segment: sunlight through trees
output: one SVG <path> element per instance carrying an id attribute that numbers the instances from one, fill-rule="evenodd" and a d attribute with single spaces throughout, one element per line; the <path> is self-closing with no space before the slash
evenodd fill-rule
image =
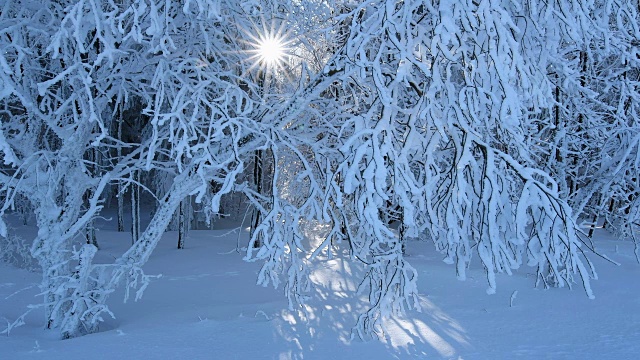
<path id="1" fill-rule="evenodd" d="M 31 240 L 30 254 L 41 266 L 46 328 L 60 329 L 63 339 L 95 332 L 104 315 L 112 315 L 107 301 L 118 288 L 139 299 L 152 278 L 142 270 L 164 232 L 176 223 L 184 236 L 189 227 L 208 226 L 217 218 L 228 217 L 251 229 L 244 259 L 263 263 L 257 283 L 283 287 L 292 309 L 310 297 L 309 265 L 331 256 L 342 256 L 363 269 L 360 290 L 368 304 L 354 328 L 363 339 L 379 332 L 383 320 L 392 314 L 418 308 L 417 273 L 403 253 L 412 241 L 430 241 L 461 280 L 474 260 L 486 270 L 487 293 L 498 291 L 497 273 L 511 273 L 524 265 L 533 267 L 537 287 L 578 287 L 594 298 L 589 282 L 597 276 L 587 256 L 595 250 L 587 230 L 601 225 L 636 243 L 640 225 L 639 6 L 629 1 L 488 1 L 372 0 L 327 2 L 320 0 L 181 1 L 7 0 L 0 7 L 0 205 L 0 236 L 10 238 L 12 213 L 32 214 L 38 234 Z M 132 246 L 109 263 L 95 263 L 94 220 L 117 207 L 119 230 L 124 230 L 124 209 L 132 208 Z M 311 221 L 327 225 L 323 239 L 312 247 L 304 227 Z M 149 212 L 149 221 L 141 226 L 140 212 Z"/>

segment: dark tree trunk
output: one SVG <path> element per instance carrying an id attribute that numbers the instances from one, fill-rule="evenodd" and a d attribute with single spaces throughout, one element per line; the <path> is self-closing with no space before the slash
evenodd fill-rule
<path id="1" fill-rule="evenodd" d="M 184 249 L 185 245 L 186 236 L 189 229 L 189 204 L 190 200 L 187 196 L 187 198 L 182 200 L 180 203 L 178 211 L 178 240 L 177 249 Z"/>
<path id="2" fill-rule="evenodd" d="M 263 190 L 262 188 L 263 178 L 263 150 L 256 150 L 254 156 L 254 165 L 253 178 L 255 187 L 258 194 L 262 194 Z M 259 225 L 261 221 L 260 209 L 254 208 L 252 215 L 251 227 L 250 236 L 253 237 L 254 231 Z M 261 245 L 261 239 L 257 237 L 253 244 L 254 248 L 259 248 Z"/>
<path id="3" fill-rule="evenodd" d="M 85 227 L 85 235 L 86 243 L 93 245 L 97 248 L 99 248 L 96 235 L 95 228 L 95 220 L 92 218 Z M 98 153 L 95 148 L 88 152 L 87 159 L 90 164 L 87 168 L 92 175 L 95 175 L 99 170 L 97 169 Z M 84 194 L 83 199 L 86 204 L 89 204 L 89 199 L 93 196 L 94 190 L 90 189 Z"/>
<path id="4" fill-rule="evenodd" d="M 140 236 L 140 207 L 139 188 L 138 184 L 139 178 L 139 172 L 135 170 L 132 174 L 131 195 L 132 219 L 132 225 L 131 229 L 132 237 L 132 243 L 137 242 Z"/>
<path id="5" fill-rule="evenodd" d="M 117 232 L 125 232 L 124 219 L 124 200 L 125 192 L 124 185 L 122 180 L 118 180 L 117 185 L 117 201 L 118 205 L 117 214 Z M 119 119 L 118 123 L 117 136 L 118 140 L 122 140 L 122 129 L 123 121 L 122 110 L 120 110 Z M 122 150 L 119 146 L 117 149 L 117 162 L 122 158 Z"/>

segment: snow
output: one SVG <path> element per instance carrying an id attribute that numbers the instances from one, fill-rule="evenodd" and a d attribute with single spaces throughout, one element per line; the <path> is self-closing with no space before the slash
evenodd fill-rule
<path id="1" fill-rule="evenodd" d="M 625 357 L 635 350 L 638 267 L 629 243 L 620 242 L 601 231 L 595 243 L 603 256 L 593 263 L 582 255 L 591 246 L 577 231 L 578 220 L 605 224 L 619 235 L 636 239 L 640 214 L 640 98 L 636 87 L 639 63 L 629 47 L 638 40 L 636 3 L 614 0 L 603 8 L 602 2 L 530 1 L 525 8 L 507 1 L 301 1 L 123 0 L 101 6 L 94 0 L 43 1 L 8 0 L 0 18 L 0 156 L 6 165 L 0 171 L 0 259 L 16 264 L 38 263 L 44 275 L 1 266 L 0 321 L 6 321 L 0 357 L 247 358 L 456 358 Z M 278 36 L 286 32 L 293 55 L 276 69 L 252 67 L 252 30 L 267 30 L 270 15 L 278 14 Z M 219 211 L 236 218 L 251 213 L 252 238 L 227 232 L 235 224 L 216 223 L 215 231 L 192 232 L 183 251 L 176 250 L 176 233 L 164 233 L 170 223 L 203 222 Z M 116 183 L 121 216 L 125 196 L 131 200 L 134 236 L 115 232 L 113 222 L 105 221 Z M 145 197 L 157 199 L 147 230 L 140 232 L 140 207 Z M 38 227 L 16 227 L 14 211 L 34 217 Z M 101 250 L 75 239 L 85 232 L 91 244 L 95 221 Z M 381 318 L 403 308 L 424 310 L 385 320 Z M 123 304 L 131 291 L 136 302 L 146 289 L 143 301 Z M 565 289 L 547 291 L 532 289 L 533 284 Z M 409 240 L 407 236 L 429 238 L 434 244 Z M 621 263 L 619 268 L 603 260 L 606 255 Z M 309 297 L 309 303 L 300 309 L 297 301 Z M 242 251 L 236 244 L 257 244 Z"/>
<path id="2" fill-rule="evenodd" d="M 407 258 L 418 273 L 419 301 L 423 310 L 387 320 L 384 334 L 378 339 L 352 339 L 352 328 L 365 304 L 358 301 L 356 275 L 363 270 L 346 257 L 327 259 L 325 253 L 319 254 L 313 262 L 311 277 L 313 283 L 312 298 L 304 309 L 289 311 L 283 290 L 254 285 L 261 264 L 242 261 L 245 252 L 236 250 L 238 233 L 221 228 L 232 225 L 219 223 L 213 231 L 190 231 L 185 250 L 176 250 L 177 232 L 166 232 L 144 269 L 147 274 L 163 274 L 152 280 L 141 301 L 124 303 L 122 290 L 110 298 L 109 305 L 117 319 L 105 318 L 98 333 L 67 340 L 59 340 L 57 331 L 43 330 L 44 312 L 38 308 L 25 317 L 25 325 L 12 329 L 9 335 L 0 337 L 0 352 L 2 359 L 263 359 L 409 359 L 418 358 L 441 359 L 587 359 L 633 359 L 640 350 L 640 266 L 635 260 L 632 243 L 616 240 L 601 229 L 595 241 L 598 250 L 622 265 L 617 266 L 591 254 L 600 278 L 591 284 L 597 298 L 590 301 L 578 283 L 572 289 L 534 289 L 535 269 L 528 267 L 513 270 L 513 275 L 495 274 L 499 285 L 496 295 L 486 295 L 486 274 L 477 259 L 472 262 L 465 281 L 454 281 L 455 269 L 442 261 L 442 256 L 428 242 L 410 241 L 407 245 Z M 37 304 L 40 275 L 0 263 L 0 320 L 13 321 L 26 310 L 25 304 Z M 126 250 L 130 243 L 130 234 L 113 231 L 113 225 L 101 221 L 97 239 L 101 247 L 94 262 L 109 262 Z M 243 230 L 240 243 L 245 245 L 249 235 Z M 33 228 L 21 227 L 24 233 L 34 232 Z"/>

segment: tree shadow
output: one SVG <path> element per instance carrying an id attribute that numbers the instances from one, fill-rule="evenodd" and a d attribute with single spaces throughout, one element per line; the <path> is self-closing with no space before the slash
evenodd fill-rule
<path id="1" fill-rule="evenodd" d="M 462 349 L 470 348 L 469 338 L 460 323 L 447 314 L 428 298 L 419 296 L 423 312 L 412 311 L 404 315 L 395 316 L 385 320 L 379 334 L 371 339 L 360 339 L 352 329 L 359 315 L 367 309 L 366 298 L 357 294 L 358 284 L 353 281 L 362 277 L 364 269 L 346 259 L 325 260 L 313 269 L 310 277 L 314 291 L 313 295 L 306 305 L 292 311 L 287 310 L 275 317 L 275 333 L 276 341 L 282 341 L 288 349 L 279 355 L 278 359 L 350 358 L 354 356 L 361 358 L 456 358 Z"/>

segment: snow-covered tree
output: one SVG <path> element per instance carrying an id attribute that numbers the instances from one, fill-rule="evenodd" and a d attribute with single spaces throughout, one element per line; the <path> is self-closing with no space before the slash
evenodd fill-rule
<path id="1" fill-rule="evenodd" d="M 0 10 L 0 133 L 2 216 L 26 199 L 39 227 L 30 252 L 43 270 L 42 288 L 47 326 L 59 328 L 65 338 L 95 331 L 102 315 L 110 313 L 106 301 L 119 285 L 141 297 L 150 277 L 141 270 L 177 212 L 181 224 L 187 217 L 182 206 L 188 201 L 209 216 L 218 214 L 223 196 L 232 192 L 255 211 L 246 260 L 265 262 L 258 276 L 259 284 L 283 284 L 292 308 L 309 294 L 309 263 L 325 251 L 333 257 L 332 247 L 346 245 L 351 260 L 365 268 L 361 286 L 371 306 L 359 318 L 356 330 L 361 337 L 379 331 L 384 317 L 407 308 L 418 308 L 416 273 L 403 255 L 409 238 L 429 238 L 462 280 L 475 253 L 486 270 L 489 294 L 496 291 L 496 273 L 510 273 L 525 263 L 537 269 L 537 284 L 563 287 L 579 282 L 591 298 L 589 279 L 595 275 L 583 253 L 582 221 L 600 217 L 630 237 L 639 221 L 638 38 L 638 8 L 624 1 L 390 0 L 335 1 L 129 0 L 48 0 L 41 3 L 7 0 Z M 109 186 L 117 186 L 119 222 L 122 226 L 125 190 L 132 206 L 134 244 L 111 264 L 94 264 L 95 246 L 73 240 L 87 231 L 111 194 Z M 331 225 L 324 241 L 312 249 L 304 237 L 304 224 L 312 220 Z M 140 191 L 157 199 L 149 225 L 140 229 Z M 7 236 L 7 226 L 0 219 L 0 235 Z M 270 55 L 259 51 L 268 42 Z"/>
<path id="2" fill-rule="evenodd" d="M 168 2 L 128 1 L 112 3 L 88 1 L 50 2 L 26 7 L 19 1 L 11 1 L 4 5 L 2 16 L 2 95 L 3 113 L 2 154 L 7 169 L 3 171 L 4 211 L 10 209 L 16 193 L 25 196 L 34 207 L 39 230 L 31 252 L 42 265 L 47 326 L 62 328 L 64 338 L 94 330 L 102 312 L 108 311 L 105 302 L 108 295 L 122 280 L 137 281 L 142 274 L 140 270 L 182 200 L 189 194 L 196 194 L 199 202 L 206 194 L 212 180 L 221 185 L 209 206 L 216 212 L 220 194 L 229 191 L 234 178 L 243 169 L 238 142 L 247 134 L 244 123 L 251 120 L 245 116 L 252 110 L 252 102 L 239 84 L 243 82 L 228 55 L 231 51 L 224 44 L 232 44 L 217 21 L 222 15 L 214 2 L 183 4 Z M 175 173 L 169 193 L 164 196 L 149 226 L 126 254 L 113 265 L 95 265 L 90 261 L 95 251 L 72 252 L 72 240 L 101 209 L 103 191 L 110 181 L 122 181 L 139 186 L 138 172 L 152 169 Z M 110 134 L 111 122 L 135 100 L 146 106 L 140 116 L 143 121 L 143 133 L 128 144 Z M 122 157 L 110 160 L 98 171 L 88 171 L 85 155 L 94 149 L 123 148 Z M 73 260 L 81 262 L 77 269 L 70 266 Z M 89 201 L 83 201 L 84 194 L 91 190 Z"/>
<path id="3" fill-rule="evenodd" d="M 19 196 L 28 200 L 34 212 L 39 233 L 33 241 L 31 254 L 40 264 L 43 274 L 42 289 L 47 327 L 60 327 L 75 311 L 73 289 L 69 281 L 78 273 L 70 266 L 72 240 L 83 231 L 102 207 L 101 200 L 102 193 L 111 179 L 126 173 L 126 158 L 108 172 L 90 155 L 103 148 L 102 144 L 111 144 L 107 134 L 108 122 L 104 117 L 109 111 L 115 82 L 102 65 L 109 61 L 104 55 L 108 52 L 91 26 L 75 23 L 68 13 L 80 9 L 65 2 L 46 2 L 42 4 L 18 1 L 7 1 L 3 6 L 0 18 L 2 33 L 0 39 L 1 89 L 0 100 L 2 108 L 2 134 L 0 138 L 4 167 L 0 176 L 3 196 L 2 214 L 13 207 L 14 199 Z M 5 223 L 1 222 L 0 229 L 3 236 L 7 235 Z"/>
<path id="4" fill-rule="evenodd" d="M 583 253 L 577 221 L 581 213 L 573 211 L 569 197 L 575 190 L 575 184 L 566 188 L 567 171 L 576 172 L 563 158 L 563 164 L 555 168 L 547 166 L 556 149 L 548 144 L 554 141 L 567 142 L 556 129 L 560 102 L 557 93 L 562 75 L 549 74 L 549 68 L 564 68 L 575 62 L 588 61 L 588 56 L 567 57 L 565 44 L 577 43 L 585 34 L 576 29 L 592 29 L 594 20 L 578 25 L 592 9 L 575 3 L 520 3 L 503 1 L 363 1 L 350 12 L 350 34 L 337 67 L 344 69 L 344 76 L 340 78 L 344 93 L 352 96 L 350 115 L 340 126 L 340 153 L 334 183 L 328 188 L 351 228 L 347 228 L 355 256 L 368 265 L 367 282 L 372 308 L 360 318 L 359 329 L 366 333 L 374 329 L 382 315 L 415 301 L 415 273 L 401 255 L 401 240 L 386 221 L 389 215 L 401 222 L 401 229 L 409 236 L 428 235 L 445 255 L 445 261 L 456 264 L 458 277 L 463 279 L 473 253 L 477 253 L 486 270 L 490 294 L 496 290 L 496 272 L 510 273 L 524 262 L 537 268 L 537 282 L 547 286 L 573 286 L 575 276 L 592 298 L 589 280 L 593 274 Z M 589 114 L 577 115 L 570 125 L 585 123 Z M 577 71 L 572 83 L 562 83 L 567 86 L 580 85 L 581 76 Z M 554 140 L 538 136 L 551 127 Z M 599 35 L 611 36 L 611 31 L 600 31 Z"/>
<path id="5" fill-rule="evenodd" d="M 546 53 L 542 63 L 548 64 L 555 88 L 554 128 L 545 130 L 554 139 L 550 142 L 554 155 L 548 156 L 550 171 L 558 174 L 557 178 L 567 196 L 576 216 L 594 226 L 603 218 L 605 225 L 612 226 L 619 235 L 626 238 L 635 237 L 633 229 L 638 224 L 638 122 L 637 118 L 638 44 L 638 12 L 637 3 L 621 1 L 593 1 L 570 7 L 567 3 L 552 4 L 563 13 L 574 14 L 568 19 L 561 19 L 554 36 L 572 41 L 538 41 L 538 48 L 545 47 Z M 538 28 L 545 28 L 545 24 L 558 16 L 541 4 L 539 10 L 532 17 Z"/>

